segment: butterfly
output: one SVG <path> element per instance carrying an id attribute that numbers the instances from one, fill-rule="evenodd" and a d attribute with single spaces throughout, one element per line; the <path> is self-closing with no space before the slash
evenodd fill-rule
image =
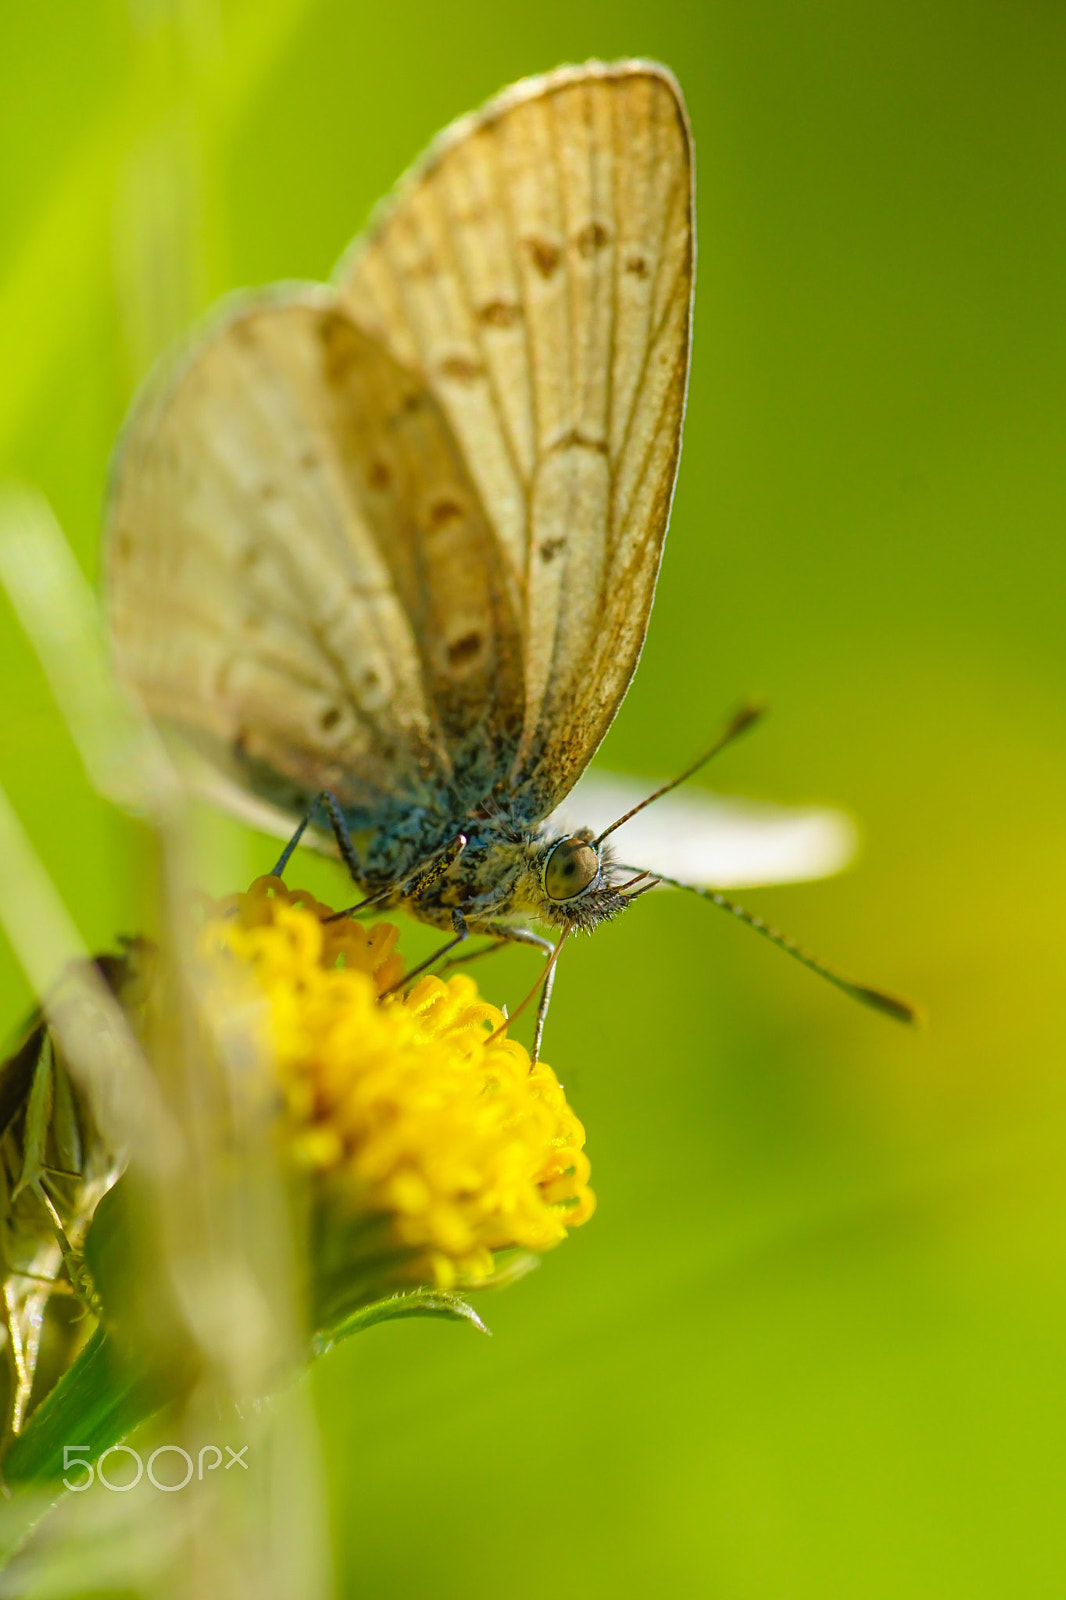
<path id="1" fill-rule="evenodd" d="M 366 906 L 400 907 L 451 935 L 434 961 L 475 933 L 539 946 L 548 958 L 537 1043 L 555 958 L 567 934 L 614 917 L 658 880 L 649 867 L 620 868 L 603 827 L 563 827 L 554 815 L 582 775 L 621 706 L 644 643 L 677 475 L 689 364 L 695 246 L 692 138 L 683 99 L 672 73 L 651 61 L 570 66 L 518 83 L 440 135 L 345 255 L 331 285 L 281 286 L 228 303 L 207 333 L 140 398 L 117 451 L 107 515 L 106 576 L 116 666 L 155 718 L 196 749 L 216 794 L 242 814 L 293 835 L 279 871 L 308 822 L 323 811 Z M 780 876 L 801 876 L 843 850 L 839 830 L 821 817 L 822 851 L 794 847 Z"/>

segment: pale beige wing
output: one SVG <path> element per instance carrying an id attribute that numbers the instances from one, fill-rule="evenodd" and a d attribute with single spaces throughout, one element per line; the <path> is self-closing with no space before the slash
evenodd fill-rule
<path id="1" fill-rule="evenodd" d="M 505 788 L 532 796 L 545 813 L 568 791 L 607 730 L 633 675 L 646 630 L 676 476 L 687 378 L 694 255 L 692 148 L 683 102 L 670 72 L 653 63 L 626 61 L 563 69 L 517 85 L 440 137 L 342 263 L 337 282 L 345 304 L 437 398 L 454 431 L 495 531 L 510 596 L 522 619 L 525 675 L 523 733 Z"/>
<path id="2" fill-rule="evenodd" d="M 488 724 L 513 752 L 521 730 L 521 645 L 498 548 L 448 423 L 426 387 L 345 313 L 331 290 L 309 288 L 238 306 L 134 414 L 117 458 L 108 517 L 107 566 L 110 614 L 118 668 L 157 719 L 175 727 L 206 754 L 214 768 L 285 811 L 297 811 L 323 786 L 335 790 L 358 826 L 386 820 L 390 807 L 450 809 L 449 793 L 484 757 Z"/>

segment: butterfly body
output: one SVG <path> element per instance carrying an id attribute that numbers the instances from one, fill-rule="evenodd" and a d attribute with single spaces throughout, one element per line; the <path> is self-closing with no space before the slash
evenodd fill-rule
<path id="1" fill-rule="evenodd" d="M 591 847 L 591 832 L 567 834 L 549 822 L 526 827 L 513 818 L 495 817 L 467 820 L 439 852 L 453 856 L 439 876 L 435 876 L 431 857 L 423 886 L 417 867 L 413 872 L 396 861 L 389 841 L 389 859 L 382 871 L 368 866 L 364 882 L 370 895 L 385 894 L 382 904 L 401 906 L 418 919 L 443 928 L 454 928 L 456 911 L 470 932 L 487 932 L 504 938 L 515 929 L 527 931 L 530 921 L 561 930 L 572 927 L 587 931 L 624 909 L 628 897 L 612 884 L 613 860 L 608 850 L 593 851 L 595 866 L 587 880 L 582 872 L 573 880 L 561 875 L 558 853 L 575 841 L 578 849 Z M 563 892 L 578 884 L 576 892 L 554 897 L 549 890 L 552 861 Z"/>
<path id="2" fill-rule="evenodd" d="M 384 796 L 378 806 L 345 804 L 341 792 L 329 791 L 351 847 L 354 878 L 375 904 L 383 908 L 402 907 L 420 921 L 450 929 L 457 909 L 472 931 L 521 927 L 532 920 L 554 927 L 578 926 L 586 930 L 623 909 L 627 899 L 612 887 L 613 853 L 605 846 L 597 850 L 596 871 L 577 897 L 553 898 L 546 889 L 547 866 L 558 846 L 567 840 L 592 841 L 592 829 L 573 830 L 537 813 L 536 795 L 506 801 L 475 785 L 476 801 L 454 783 L 429 801 Z M 315 816 L 317 797 L 248 762 L 244 750 L 234 751 L 235 768 L 247 788 L 290 816 Z M 319 826 L 313 837 L 328 850 L 330 842 Z"/>

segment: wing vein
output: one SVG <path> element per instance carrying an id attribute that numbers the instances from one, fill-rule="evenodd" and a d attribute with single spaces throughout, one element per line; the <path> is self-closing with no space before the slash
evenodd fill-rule
<path id="1" fill-rule="evenodd" d="M 456 214 L 449 207 L 447 200 L 436 195 L 445 223 L 442 233 L 450 259 L 453 265 L 456 284 L 472 331 L 472 336 L 492 399 L 492 409 L 506 454 L 517 482 L 523 488 L 528 505 L 528 487 L 522 468 L 517 440 L 512 432 L 495 372 L 487 354 L 486 336 L 471 295 L 464 265 L 461 260 L 454 230 Z"/>
<path id="2" fill-rule="evenodd" d="M 630 527 L 632 519 L 632 508 L 644 483 L 651 463 L 657 452 L 658 444 L 657 434 L 663 418 L 675 396 L 674 386 L 669 386 L 664 394 L 656 414 L 654 427 L 648 430 L 648 439 L 637 474 L 632 483 L 630 498 L 630 507 L 622 522 L 620 531 L 625 531 Z"/>
<path id="3" fill-rule="evenodd" d="M 649 328 L 627 419 L 619 449 L 619 460 L 625 455 L 641 399 L 649 361 L 653 350 L 655 341 Z M 662 229 L 649 303 L 653 307 L 658 291 L 666 254 L 665 243 L 671 220 L 673 205 L 680 177 L 676 174 L 670 184 L 663 210 Z"/>
<path id="4" fill-rule="evenodd" d="M 540 424 L 535 375 L 535 350 L 531 325 L 530 302 L 524 287 L 523 267 L 519 245 L 512 192 L 506 181 L 499 158 L 502 143 L 496 141 L 486 165 L 491 177 L 494 195 L 504 221 L 515 279 L 521 303 L 523 336 L 526 352 L 526 396 L 531 422 L 531 438 L 533 442 L 533 463 L 530 476 L 520 478 L 523 487 L 525 512 L 524 545 L 528 553 L 532 513 L 533 476 Z"/>
<path id="5" fill-rule="evenodd" d="M 610 214 L 613 238 L 610 313 L 607 344 L 607 365 L 604 408 L 604 428 L 608 446 L 607 456 L 609 489 L 606 536 L 609 549 L 612 543 L 616 474 L 616 461 L 609 449 L 614 398 L 615 360 L 618 320 L 619 261 L 621 254 L 621 215 L 618 201 L 619 177 L 617 166 L 616 118 L 618 97 L 615 83 L 607 84 L 612 156 L 610 167 Z"/>
<path id="6" fill-rule="evenodd" d="M 347 663 L 326 644 L 323 636 L 312 620 L 316 612 L 315 599 L 285 536 L 265 521 L 261 527 L 294 588 L 302 597 L 301 620 L 305 636 L 312 641 L 335 671 L 337 684 L 342 689 L 349 707 L 366 728 L 373 729 L 375 720 L 363 710 Z M 329 496 L 325 512 L 325 526 L 335 546 L 343 550 L 347 544 L 334 496 Z M 253 412 L 269 425 L 273 421 L 262 397 L 269 387 L 265 382 L 248 384 L 247 393 Z M 235 520 L 240 518 L 242 508 L 236 490 L 237 486 L 227 476 L 225 480 L 227 496 L 234 505 Z M 365 620 L 383 652 L 387 643 L 372 611 Z M 423 706 L 429 718 L 433 720 L 428 698 L 423 694 Z M 323 509 L 320 503 L 315 509 L 322 515 Z"/>

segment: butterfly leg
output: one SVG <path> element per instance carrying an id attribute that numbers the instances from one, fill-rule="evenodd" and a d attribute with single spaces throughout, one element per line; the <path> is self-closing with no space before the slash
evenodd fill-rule
<path id="1" fill-rule="evenodd" d="M 506 943 L 521 943 L 532 946 L 543 952 L 547 959 L 548 965 L 537 1011 L 531 1053 L 531 1064 L 535 1065 L 538 1061 L 545 1023 L 555 978 L 556 965 L 553 959 L 557 948 L 551 941 L 527 929 L 511 927 L 500 924 L 491 924 L 480 930 L 493 937 L 494 943 L 470 954 L 453 958 L 445 964 L 445 968 L 468 963 L 499 948 Z"/>
<path id="2" fill-rule="evenodd" d="M 402 886 L 404 898 L 413 899 L 417 898 L 438 881 L 451 867 L 467 846 L 468 836 L 460 832 L 444 849 L 415 870 L 415 875 Z"/>
<path id="3" fill-rule="evenodd" d="M 461 911 L 457 908 L 452 911 L 453 925 L 456 931 L 456 936 L 435 953 L 406 974 L 400 981 L 385 993 L 391 993 L 408 985 L 416 978 L 433 966 L 444 956 L 469 938 L 470 932 L 468 925 Z"/>
<path id="4" fill-rule="evenodd" d="M 353 880 L 358 884 L 363 880 L 364 872 L 355 850 L 339 803 L 331 791 L 323 790 L 315 798 L 282 853 L 272 872 L 272 876 L 281 877 L 295 849 L 320 806 L 324 810 L 332 828 L 341 856 Z"/>
<path id="5" fill-rule="evenodd" d="M 546 1019 L 554 986 L 558 963 L 550 961 L 543 985 L 536 1015 L 531 1052 L 531 1067 L 538 1063 Z"/>
<path id="6" fill-rule="evenodd" d="M 554 946 L 550 940 L 537 935 L 530 930 L 510 927 L 499 924 L 490 924 L 477 932 L 482 932 L 491 938 L 493 942 L 465 955 L 454 957 L 445 964 L 446 968 L 468 964 L 498 950 L 507 943 L 522 943 L 536 948 L 549 957 L 554 953 Z"/>
<path id="7" fill-rule="evenodd" d="M 397 883 L 390 883 L 356 904 L 334 913 L 325 919 L 329 923 L 363 912 L 394 898 L 402 900 L 414 900 L 443 876 L 466 847 L 469 838 L 460 832 L 446 847 L 414 870 L 414 876 Z M 360 882 L 360 876 L 353 872 L 353 878 Z"/>

